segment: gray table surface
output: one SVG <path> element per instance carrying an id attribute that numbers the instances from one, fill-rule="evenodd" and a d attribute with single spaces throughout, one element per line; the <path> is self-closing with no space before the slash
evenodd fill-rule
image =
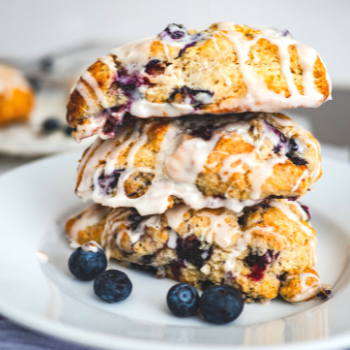
<path id="1" fill-rule="evenodd" d="M 19 326 L 12 322 L 5 319 L 0 316 L 0 350 L 48 350 L 46 349 L 54 350 L 93 350 L 92 348 L 78 345 L 37 333 Z"/>

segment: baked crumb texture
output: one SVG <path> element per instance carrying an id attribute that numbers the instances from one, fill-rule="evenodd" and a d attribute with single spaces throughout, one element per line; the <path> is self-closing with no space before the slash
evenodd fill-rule
<path id="1" fill-rule="evenodd" d="M 251 206 L 271 197 L 296 199 L 304 194 L 321 175 L 320 150 L 317 140 L 309 133 L 283 114 L 259 113 L 246 113 L 244 114 L 232 114 L 220 117 L 211 115 L 176 118 L 156 118 L 131 121 L 123 124 L 115 138 L 106 140 L 97 139 L 84 154 L 80 162 L 77 179 L 76 194 L 85 201 L 91 199 L 108 207 L 135 207 L 141 215 L 160 214 L 177 203 L 182 202 L 195 209 L 226 207 L 238 213 L 246 206 Z"/>
<path id="2" fill-rule="evenodd" d="M 239 113 L 249 111 L 277 112 L 283 109 L 302 107 L 318 107 L 330 97 L 331 85 L 325 66 L 316 51 L 292 39 L 289 32 L 266 28 L 257 29 L 222 21 L 201 32 L 186 29 L 181 25 L 171 24 L 159 35 L 131 43 L 111 51 L 110 55 L 98 59 L 81 77 L 71 95 L 67 108 L 67 120 L 71 127 L 76 128 L 74 136 L 77 140 L 96 134 L 105 139 L 113 137 L 124 117 L 129 114 L 139 118 L 162 117 L 176 117 L 189 114 L 224 113 Z"/>
<path id="3" fill-rule="evenodd" d="M 226 22 L 214 24 L 204 31 L 187 30 L 183 25 L 171 24 L 158 35 L 125 45 L 100 58 L 81 76 L 72 93 L 67 108 L 67 120 L 77 141 L 95 135 L 100 136 L 83 154 L 78 167 L 75 193 L 84 201 L 92 200 L 95 204 L 67 220 L 66 230 L 71 240 L 79 244 L 92 240 L 101 243 L 109 257 L 117 259 L 121 264 L 155 272 L 158 277 L 169 277 L 204 290 L 213 284 L 229 284 L 239 289 L 248 303 L 257 301 L 263 303 L 280 296 L 290 302 L 304 301 L 316 297 L 327 298 L 331 287 L 321 284 L 315 268 L 316 234 L 310 223 L 309 209 L 297 202 L 322 175 L 319 141 L 279 110 L 303 107 L 318 107 L 331 97 L 331 84 L 324 64 L 315 50 L 294 40 L 288 31 L 264 27 L 258 28 Z"/>
<path id="4" fill-rule="evenodd" d="M 34 94 L 29 84 L 22 73 L 16 69 L 5 65 L 0 65 L 0 126 L 6 125 L 15 122 L 27 120 L 34 105 Z"/>
<path id="5" fill-rule="evenodd" d="M 286 300 L 292 302 L 307 300 L 319 294 L 325 293 L 325 287 L 320 284 L 318 273 L 314 270 L 316 239 L 315 232 L 309 223 L 309 213 L 297 201 L 279 200 L 274 199 L 246 209 L 239 215 L 226 208 L 194 210 L 183 204 L 178 204 L 161 215 L 142 216 L 133 208 L 121 208 L 113 209 L 94 204 L 82 212 L 70 218 L 66 224 L 66 230 L 71 240 L 80 244 L 94 240 L 102 245 L 110 257 L 119 260 L 124 266 L 141 268 L 155 272 L 158 277 L 169 277 L 179 281 L 189 283 L 200 289 L 204 289 L 213 284 L 231 284 L 240 290 L 248 302 L 265 302 L 280 295 Z"/>

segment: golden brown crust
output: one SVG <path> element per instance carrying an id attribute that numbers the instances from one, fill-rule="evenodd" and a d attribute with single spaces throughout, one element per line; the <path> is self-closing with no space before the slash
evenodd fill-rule
<path id="1" fill-rule="evenodd" d="M 134 45 L 127 54 L 127 48 L 115 49 L 115 53 L 96 61 L 88 70 L 89 79 L 80 78 L 72 94 L 67 109 L 67 121 L 73 127 L 80 126 L 74 135 L 78 140 L 96 133 L 105 138 L 113 137 L 115 133 L 103 129 L 108 121 L 114 125 L 118 124 L 126 112 L 142 118 L 176 116 L 209 113 L 216 114 L 255 111 L 275 112 L 281 109 L 301 107 L 317 107 L 330 97 L 330 86 L 325 68 L 319 56 L 314 56 L 314 51 L 304 46 L 299 51 L 299 43 L 288 38 L 265 35 L 264 31 L 252 29 L 244 26 L 236 25 L 229 29 L 219 29 L 221 26 L 214 25 L 205 31 L 197 33 L 198 39 L 186 45 L 174 45 L 163 38 L 162 34 L 150 41 L 147 45 L 140 43 L 140 47 Z M 306 68 L 302 68 L 301 59 L 314 59 L 315 63 L 311 64 L 316 93 L 306 99 L 306 91 L 313 90 L 313 85 L 305 89 L 306 80 L 303 75 Z M 236 40 L 242 43 L 251 43 L 245 60 L 241 62 L 237 53 L 240 48 Z M 281 51 L 286 44 L 286 54 L 290 56 L 288 62 L 282 64 Z M 129 60 L 123 56 L 136 56 L 132 71 Z M 142 55 L 137 50 L 145 52 L 146 62 L 141 59 Z M 154 67 L 146 68 L 147 63 L 155 62 Z M 140 101 L 141 107 L 132 107 Z M 177 110 L 178 105 L 184 107 Z M 290 64 L 286 69 L 285 64 Z M 187 33 L 189 40 L 191 36 Z"/>
<path id="2" fill-rule="evenodd" d="M 162 215 L 141 217 L 134 209 L 128 208 L 115 209 L 93 226 L 84 227 L 83 223 L 77 223 L 81 229 L 77 237 L 70 220 L 66 226 L 68 235 L 75 236 L 80 244 L 87 242 L 92 237 L 106 248 L 112 257 L 126 264 L 130 263 L 157 268 L 159 273 L 183 282 L 190 283 L 201 289 L 204 282 L 217 284 L 226 283 L 231 284 L 242 291 L 247 298 L 256 300 L 276 298 L 279 293 L 287 300 L 298 301 L 291 298 L 301 295 L 301 274 L 310 273 L 318 274 L 312 269 L 315 263 L 315 232 L 306 220 L 307 215 L 298 203 L 285 200 L 273 200 L 247 209 L 240 218 L 231 211 L 223 208 L 195 210 L 182 206 L 176 208 L 183 214 L 174 226 L 171 209 Z M 240 253 L 235 253 L 234 264 L 228 266 L 234 249 L 241 249 Z M 306 286 L 312 285 L 315 281 L 312 276 L 305 278 Z M 242 239 L 248 243 L 245 249 L 238 248 Z M 288 215 L 289 210 L 295 214 L 297 219 L 291 219 Z M 74 222 L 75 223 L 83 216 L 78 214 Z M 130 233 L 133 233 L 133 244 L 130 239 Z M 140 236 L 135 242 L 135 234 Z"/>
<path id="3" fill-rule="evenodd" d="M 175 184 L 194 185 L 205 198 L 232 198 L 240 201 L 259 200 L 272 196 L 285 198 L 302 196 L 321 175 L 319 146 L 317 140 L 309 133 L 282 114 L 268 114 L 258 113 L 239 118 L 233 115 L 220 118 L 207 117 L 195 118 L 140 120 L 135 124 L 124 125 L 116 139 L 103 141 L 97 140 L 83 157 L 78 170 L 76 193 L 86 200 L 93 198 L 100 203 L 114 207 L 126 205 L 114 201 L 119 186 L 123 187 L 128 198 L 136 199 L 148 195 L 161 178 Z M 119 177 L 114 183 L 114 187 L 104 194 L 104 190 L 99 189 L 99 181 L 93 185 L 93 179 L 98 177 L 97 173 L 112 176 L 111 169 L 118 171 Z M 205 154 L 201 149 L 212 142 L 216 136 L 218 141 Z M 190 205 L 186 198 L 176 192 L 168 194 L 180 200 Z M 204 140 L 200 138 L 206 135 L 210 138 Z M 199 165 L 191 166 L 202 159 Z M 205 135 L 200 135 L 202 128 Z M 151 202 L 156 199 L 149 197 Z M 109 169 L 107 174 L 104 169 Z"/>

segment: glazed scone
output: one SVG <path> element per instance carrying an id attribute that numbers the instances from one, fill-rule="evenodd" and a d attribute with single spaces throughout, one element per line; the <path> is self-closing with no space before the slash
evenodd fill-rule
<path id="1" fill-rule="evenodd" d="M 203 116 L 191 116 L 179 118 L 158 118 L 125 122 L 118 132 L 115 139 L 103 140 L 99 139 L 86 150 L 80 162 L 77 178 L 76 194 L 85 201 L 92 199 L 96 203 L 115 208 L 120 207 L 135 207 L 141 215 L 161 214 L 175 203 L 183 202 L 194 209 L 225 207 L 239 213 L 244 207 L 254 205 L 269 197 L 285 198 L 302 196 L 321 175 L 321 164 L 319 144 L 312 135 L 283 114 L 254 113 L 228 115 L 223 117 Z"/>
<path id="2" fill-rule="evenodd" d="M 171 24 L 157 36 L 131 43 L 111 51 L 110 55 L 98 59 L 79 79 L 71 96 L 67 109 L 67 118 L 69 125 L 77 130 L 72 134 L 77 141 L 95 134 L 105 139 L 114 137 L 126 113 L 140 118 L 159 117 L 177 117 L 182 115 L 211 113 L 216 114 L 252 111 L 277 112 L 283 109 L 302 107 L 318 107 L 330 97 L 331 85 L 325 66 L 315 50 L 292 39 L 288 31 L 282 31 L 266 28 L 257 28 L 226 22 L 220 22 L 203 31 L 188 30 L 182 25 Z"/>
<path id="3" fill-rule="evenodd" d="M 86 243 L 92 237 L 103 246 L 109 256 L 127 265 L 145 266 L 156 270 L 159 277 L 168 277 L 194 285 L 202 290 L 212 284 L 230 284 L 241 290 L 248 301 L 264 301 L 275 298 L 280 294 L 288 301 L 299 301 L 311 298 L 320 292 L 322 288 L 318 278 L 308 282 L 308 279 L 301 289 L 299 281 L 305 279 L 303 274 L 311 272 L 317 277 L 317 273 L 312 269 L 315 263 L 316 236 L 314 230 L 309 223 L 308 210 L 296 202 L 285 200 L 268 200 L 261 204 L 247 209 L 238 215 L 226 208 L 194 210 L 181 203 L 161 215 L 141 216 L 134 208 L 117 208 L 108 213 L 104 207 L 94 204 L 90 216 L 86 214 L 89 210 L 67 220 L 66 228 L 69 238 L 81 244 Z"/>
<path id="4" fill-rule="evenodd" d="M 94 204 L 89 207 L 83 211 L 78 214 L 73 216 L 67 220 L 65 227 L 73 241 L 81 245 L 89 241 L 93 241 L 100 242 L 101 237 L 101 233 L 103 230 L 106 222 L 105 220 L 108 214 L 111 212 L 112 208 L 104 207 L 98 204 Z"/>
<path id="5" fill-rule="evenodd" d="M 0 65 L 0 126 L 3 125 L 14 122 L 27 120 L 34 104 L 34 94 L 29 84 L 23 74 L 17 69 L 4 65 Z"/>
<path id="6" fill-rule="evenodd" d="M 287 301 L 292 302 L 296 302 L 310 299 L 316 294 L 322 292 L 321 297 L 327 297 L 330 293 L 330 285 L 321 285 L 319 277 L 316 271 L 312 268 L 308 268 L 303 271 L 298 270 L 292 271 L 283 279 L 282 284 L 280 290 L 280 295 Z"/>

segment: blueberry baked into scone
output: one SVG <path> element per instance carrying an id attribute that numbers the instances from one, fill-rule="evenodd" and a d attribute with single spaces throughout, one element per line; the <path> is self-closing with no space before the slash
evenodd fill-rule
<path id="1" fill-rule="evenodd" d="M 174 204 L 182 201 L 194 209 L 226 207 L 238 213 L 246 206 L 251 206 L 271 197 L 295 199 L 304 194 L 321 175 L 320 148 L 316 139 L 309 133 L 283 114 L 251 113 L 231 114 L 219 116 L 205 115 L 199 117 L 188 116 L 180 118 L 156 118 L 124 122 L 117 133 L 115 138 L 106 140 L 98 139 L 85 152 L 79 164 L 76 191 L 77 195 L 85 201 L 91 199 L 108 207 L 135 207 L 141 215 L 162 213 Z"/>
<path id="2" fill-rule="evenodd" d="M 95 203 L 67 220 L 66 229 L 70 240 L 82 245 L 91 241 L 101 244 L 108 257 L 116 259 L 123 265 L 154 271 L 157 277 L 169 277 L 204 290 L 212 285 L 230 285 L 240 291 L 246 302 L 265 302 L 280 296 L 290 302 L 309 300 L 318 295 L 328 296 L 331 287 L 322 284 L 316 270 L 316 231 L 311 227 L 309 209 L 298 201 L 322 175 L 319 142 L 309 133 L 279 110 L 301 107 L 317 107 L 331 98 L 331 84 L 324 63 L 315 50 L 294 40 L 288 31 L 239 25 L 229 22 L 220 22 L 203 31 L 187 30 L 183 25 L 171 24 L 158 35 L 112 50 L 108 56 L 100 58 L 82 75 L 72 92 L 67 108 L 67 120 L 77 141 L 95 135 L 100 136 L 83 154 L 78 167 L 75 193 L 85 201 L 91 200 Z"/>
<path id="3" fill-rule="evenodd" d="M 277 112 L 283 109 L 302 107 L 318 107 L 330 97 L 330 83 L 326 69 L 316 51 L 292 39 L 288 31 L 281 31 L 268 28 L 255 29 L 244 25 L 239 25 L 229 22 L 220 22 L 203 31 L 188 30 L 182 25 L 171 24 L 158 35 L 131 43 L 111 51 L 110 55 L 98 59 L 81 77 L 75 87 L 68 105 L 67 120 L 71 127 L 76 128 L 74 136 L 77 140 L 97 134 L 103 139 L 115 137 L 116 131 L 126 115 L 142 118 L 165 117 L 177 117 L 190 114 L 219 114 L 232 112 L 237 113 L 249 111 Z"/>
<path id="4" fill-rule="evenodd" d="M 66 224 L 67 233 L 72 240 L 81 244 L 94 240 L 102 245 L 109 256 L 118 260 L 125 265 L 138 266 L 153 270 L 160 277 L 168 277 L 191 284 L 200 289 L 204 289 L 211 285 L 224 283 L 232 285 L 240 289 L 247 301 L 258 301 L 262 302 L 275 298 L 279 295 L 289 301 L 303 300 L 320 292 L 322 288 L 317 274 L 314 269 L 316 241 L 315 232 L 309 223 L 308 209 L 297 202 L 284 199 L 272 199 L 246 209 L 238 215 L 227 208 L 194 210 L 183 204 L 177 204 L 162 214 L 142 216 L 133 208 L 122 207 L 113 209 L 94 204 L 82 212 L 70 218 Z M 298 278 L 305 279 L 305 283 L 290 281 Z"/>

